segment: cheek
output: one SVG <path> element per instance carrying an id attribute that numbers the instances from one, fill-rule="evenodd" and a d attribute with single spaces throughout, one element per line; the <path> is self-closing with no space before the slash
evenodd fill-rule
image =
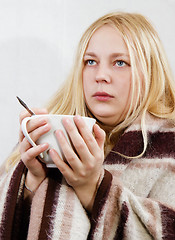
<path id="1" fill-rule="evenodd" d="M 131 93 L 132 95 L 131 91 L 132 87 L 131 88 L 132 81 L 131 76 L 128 76 L 128 78 L 121 78 L 121 80 L 122 81 L 118 82 L 118 88 L 117 92 L 119 100 L 120 103 L 122 107 L 126 109 L 126 111 L 127 111 L 130 105 L 131 101 Z M 117 89 L 117 86 L 116 87 Z"/>
<path id="2" fill-rule="evenodd" d="M 82 74 L 83 82 L 83 87 L 84 95 L 87 96 L 88 94 L 89 92 L 90 94 L 90 88 L 92 84 L 91 85 L 92 81 L 92 76 L 88 73 L 90 72 L 84 71 L 83 72 L 83 76 Z"/>
<path id="3" fill-rule="evenodd" d="M 127 76 L 123 74 L 124 75 L 120 74 L 122 75 L 118 76 L 117 81 L 115 81 L 115 87 L 114 87 L 120 95 L 123 94 L 123 97 L 128 95 L 131 89 L 131 83 L 132 81 L 131 76 L 129 73 Z"/>
<path id="4" fill-rule="evenodd" d="M 89 90 L 88 86 L 88 84 L 89 86 L 88 81 L 84 75 L 83 76 L 83 91 L 85 100 L 87 103 L 87 99 L 89 94 Z"/>

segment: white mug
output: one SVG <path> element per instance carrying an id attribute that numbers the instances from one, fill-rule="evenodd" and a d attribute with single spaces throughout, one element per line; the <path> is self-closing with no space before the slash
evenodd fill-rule
<path id="1" fill-rule="evenodd" d="M 40 155 L 40 160 L 45 163 L 47 167 L 52 168 L 56 167 L 56 166 L 53 162 L 48 153 L 48 151 L 50 148 L 54 148 L 58 153 L 62 160 L 66 160 L 65 159 L 64 155 L 59 145 L 55 135 L 54 132 L 59 129 L 61 129 L 63 132 L 69 144 L 71 145 L 68 135 L 62 123 L 62 118 L 67 117 L 71 119 L 74 124 L 73 116 L 74 117 L 73 115 L 62 115 L 50 114 L 46 114 L 44 115 L 32 115 L 34 116 L 24 118 L 21 125 L 24 136 L 25 136 L 32 146 L 36 146 L 36 144 L 48 143 L 49 145 L 49 149 L 48 149 L 41 154 Z M 40 118 L 41 117 L 46 117 L 51 125 L 51 130 L 40 137 L 36 143 L 32 140 L 27 130 L 27 122 L 31 120 L 32 119 Z M 96 120 L 92 118 L 86 117 L 82 117 L 86 124 L 92 133 L 93 125 L 95 124 Z"/>

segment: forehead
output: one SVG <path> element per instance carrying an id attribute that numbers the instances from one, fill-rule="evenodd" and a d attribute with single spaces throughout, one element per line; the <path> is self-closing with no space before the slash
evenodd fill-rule
<path id="1" fill-rule="evenodd" d="M 109 51 L 112 52 L 120 52 L 124 54 L 128 54 L 128 50 L 125 42 L 121 34 L 118 29 L 111 25 L 107 24 L 106 24 L 95 31 L 90 40 L 88 44 L 86 52 L 91 51 L 99 51 L 103 50 L 105 52 Z"/>

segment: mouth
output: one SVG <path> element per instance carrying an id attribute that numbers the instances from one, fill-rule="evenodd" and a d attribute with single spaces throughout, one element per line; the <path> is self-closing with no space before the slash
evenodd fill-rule
<path id="1" fill-rule="evenodd" d="M 105 92 L 97 92 L 92 96 L 99 101 L 108 101 L 113 98 L 115 97 Z"/>

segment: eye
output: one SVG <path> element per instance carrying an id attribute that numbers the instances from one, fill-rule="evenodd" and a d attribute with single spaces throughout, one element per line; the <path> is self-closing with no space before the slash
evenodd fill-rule
<path id="1" fill-rule="evenodd" d="M 96 61 L 91 59 L 85 61 L 85 65 L 87 65 L 91 66 L 96 65 Z"/>
<path id="2" fill-rule="evenodd" d="M 119 67 L 124 67 L 126 64 L 127 63 L 121 60 L 117 60 L 115 63 L 115 65 L 117 65 Z"/>

